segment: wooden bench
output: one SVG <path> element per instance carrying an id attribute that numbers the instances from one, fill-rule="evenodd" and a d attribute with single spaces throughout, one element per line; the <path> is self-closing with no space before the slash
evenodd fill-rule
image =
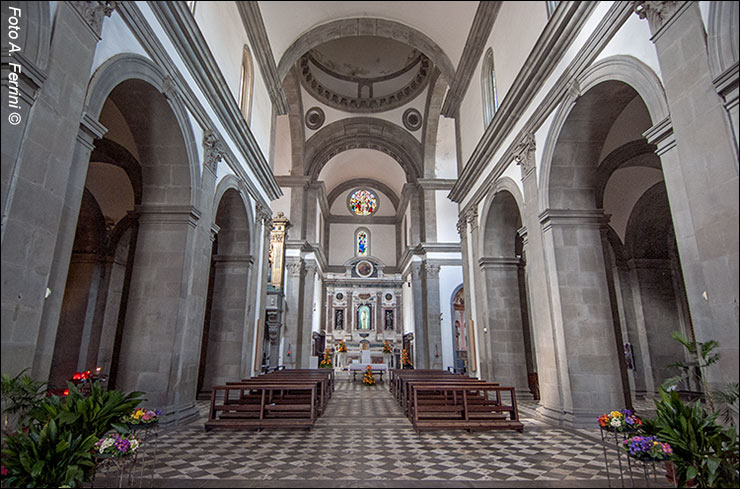
<path id="1" fill-rule="evenodd" d="M 258 381 L 221 386 L 213 386 L 208 419 L 205 425 L 206 432 L 215 429 L 232 429 L 247 428 L 260 430 L 266 428 L 312 428 L 318 414 L 316 409 L 317 387 L 316 382 L 269 383 Z M 221 404 L 217 402 L 221 393 Z"/>
<path id="2" fill-rule="evenodd" d="M 514 387 L 505 387 L 492 382 L 464 383 L 447 383 L 443 382 L 411 382 L 409 386 L 411 397 L 409 416 L 415 430 L 430 429 L 465 429 L 469 431 L 481 429 L 490 430 L 514 430 L 522 432 L 524 427 L 519 418 Z M 439 398 L 433 397 L 440 392 L 445 392 L 444 402 L 439 402 Z M 504 404 L 502 394 L 508 394 L 510 404 Z M 453 397 L 448 397 L 447 393 L 453 393 Z M 432 393 L 431 399 L 424 397 Z"/>

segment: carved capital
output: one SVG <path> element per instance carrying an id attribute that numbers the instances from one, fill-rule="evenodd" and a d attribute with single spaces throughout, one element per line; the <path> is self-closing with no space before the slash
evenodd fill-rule
<path id="1" fill-rule="evenodd" d="M 473 231 L 478 229 L 478 212 L 476 206 L 467 211 L 465 215 L 467 222 L 470 226 Z"/>
<path id="2" fill-rule="evenodd" d="M 300 261 L 291 261 L 286 263 L 286 267 L 291 276 L 295 277 L 299 277 L 301 273 L 302 267 L 302 265 Z"/>
<path id="3" fill-rule="evenodd" d="M 466 218 L 464 215 L 460 215 L 458 219 L 456 227 L 461 239 L 465 238 L 467 230 L 467 223 Z"/>
<path id="4" fill-rule="evenodd" d="M 633 1 L 633 11 L 642 19 L 647 19 L 653 36 L 677 10 L 683 2 L 675 1 Z"/>
<path id="5" fill-rule="evenodd" d="M 534 134 L 528 131 L 514 149 L 515 159 L 517 164 L 521 165 L 523 174 L 526 175 L 535 169 L 535 157 L 536 143 Z"/>
<path id="6" fill-rule="evenodd" d="M 441 267 L 437 265 L 426 263 L 425 266 L 426 273 L 428 278 L 439 278 L 439 274 Z"/>
<path id="7" fill-rule="evenodd" d="M 102 31 L 103 22 L 105 17 L 110 17 L 112 13 L 117 7 L 117 1 L 70 1 L 69 3 L 80 15 L 93 31 L 99 38 Z"/>
<path id="8" fill-rule="evenodd" d="M 214 174 L 217 174 L 218 163 L 224 156 L 224 154 L 221 141 L 215 133 L 209 129 L 204 131 L 203 141 L 204 153 L 204 166 Z"/>

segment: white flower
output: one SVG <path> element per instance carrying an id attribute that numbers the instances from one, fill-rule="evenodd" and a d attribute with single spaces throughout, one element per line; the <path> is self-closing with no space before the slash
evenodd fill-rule
<path id="1" fill-rule="evenodd" d="M 619 419 L 615 418 L 611 420 L 610 425 L 615 428 L 617 428 L 621 427 L 621 422 Z"/>
<path id="2" fill-rule="evenodd" d="M 136 451 L 140 444 L 138 440 L 133 438 L 131 439 L 130 440 L 130 450 L 131 452 Z"/>

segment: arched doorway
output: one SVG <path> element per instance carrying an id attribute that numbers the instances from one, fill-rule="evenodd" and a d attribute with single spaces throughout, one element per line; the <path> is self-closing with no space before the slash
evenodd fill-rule
<path id="1" fill-rule="evenodd" d="M 453 355 L 453 367 L 456 372 L 466 373 L 470 370 L 469 363 L 467 333 L 465 318 L 465 310 L 464 289 L 461 284 L 456 290 L 452 298 L 452 325 Z"/>
<path id="2" fill-rule="evenodd" d="M 517 390 L 517 395 L 532 398 L 529 386 L 529 374 L 535 373 L 525 281 L 522 238 L 520 232 L 522 221 L 518 202 L 509 190 L 501 189 L 493 194 L 485 221 L 481 257 L 479 264 L 481 268 L 486 302 L 486 323 L 482 329 L 488 358 L 481 361 L 481 375 L 488 380 L 514 386 Z"/>
<path id="3" fill-rule="evenodd" d="M 245 353 L 251 350 L 251 338 L 247 334 L 248 306 L 247 302 L 250 271 L 253 260 L 251 254 L 249 220 L 245 205 L 239 192 L 233 188 L 229 188 L 223 194 L 218 205 L 215 222 L 219 229 L 213 245 L 211 259 L 211 269 L 205 318 L 204 323 L 198 386 L 198 393 L 209 392 L 213 385 L 222 385 L 230 381 L 248 376 L 250 364 L 249 358 Z"/>

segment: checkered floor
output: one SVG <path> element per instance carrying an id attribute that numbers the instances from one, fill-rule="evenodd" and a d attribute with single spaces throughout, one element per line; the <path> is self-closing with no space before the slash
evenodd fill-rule
<path id="1" fill-rule="evenodd" d="M 525 426 L 524 432 L 468 432 L 448 431 L 416 433 L 383 383 L 370 387 L 346 379 L 344 373 L 338 373 L 335 393 L 312 431 L 269 430 L 258 432 L 203 431 L 204 417 L 190 425 L 159 434 L 153 485 L 160 487 L 346 487 L 441 487 L 515 486 L 520 487 L 608 487 L 604 453 L 597 431 L 583 430 L 573 431 L 552 427 L 532 419 L 533 403 L 522 404 L 521 412 Z M 618 472 L 617 452 L 612 448 L 608 451 L 613 487 L 619 487 L 613 476 Z M 641 470 L 634 474 L 636 486 L 645 486 Z M 650 480 L 651 487 L 664 485 L 659 481 Z M 201 405 L 204 415 L 207 406 Z"/>

